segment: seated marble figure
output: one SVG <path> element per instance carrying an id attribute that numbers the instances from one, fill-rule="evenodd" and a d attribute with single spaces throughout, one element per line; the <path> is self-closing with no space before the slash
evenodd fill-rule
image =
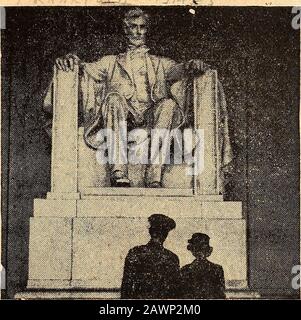
<path id="1" fill-rule="evenodd" d="M 191 113 L 185 106 L 185 95 L 188 81 L 209 71 L 209 66 L 201 60 L 190 60 L 186 62 L 178 63 L 170 58 L 152 55 L 146 44 L 146 37 L 149 27 L 149 16 L 139 8 L 128 10 L 123 21 L 124 30 L 127 41 L 127 51 L 116 55 L 106 55 L 94 62 L 90 63 L 84 62 L 74 54 L 70 53 L 63 57 L 56 59 L 56 67 L 66 73 L 74 70 L 75 65 L 79 66 L 81 76 L 80 80 L 83 108 L 85 112 L 85 124 L 84 139 L 87 146 L 95 150 L 99 149 L 99 129 L 104 128 L 117 132 L 121 132 L 121 125 L 125 123 L 128 130 L 139 128 L 174 130 L 185 126 L 191 117 Z M 128 175 L 128 164 L 121 161 L 109 164 L 111 187 L 131 187 L 131 182 Z M 164 173 L 164 162 L 160 164 L 149 164 L 145 173 L 145 187 L 156 188 L 162 187 L 162 177 Z M 222 135 L 225 139 L 223 152 L 230 154 L 230 147 L 224 147 L 229 143 L 226 119 L 226 107 L 221 103 L 224 114 L 222 127 L 224 131 Z M 220 101 L 224 101 L 223 91 L 219 83 L 219 89 Z M 48 93 L 45 100 L 46 107 L 51 103 Z M 118 145 L 120 139 L 117 134 L 113 145 Z"/>

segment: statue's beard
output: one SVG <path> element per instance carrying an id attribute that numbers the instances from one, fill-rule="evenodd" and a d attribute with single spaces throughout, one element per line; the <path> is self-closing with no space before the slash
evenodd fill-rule
<path id="1" fill-rule="evenodd" d="M 144 36 L 140 37 L 133 37 L 129 36 L 128 39 L 129 44 L 133 45 L 137 47 L 139 47 L 145 44 L 145 38 Z"/>

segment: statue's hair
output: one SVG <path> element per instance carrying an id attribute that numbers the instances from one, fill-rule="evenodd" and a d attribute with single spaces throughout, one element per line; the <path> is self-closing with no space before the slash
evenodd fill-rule
<path id="1" fill-rule="evenodd" d="M 143 9 L 137 8 L 136 8 L 129 10 L 125 15 L 123 21 L 124 26 L 127 27 L 129 24 L 129 20 L 136 18 L 143 17 L 145 20 L 147 25 L 149 25 L 150 19 L 149 15 L 142 10 Z"/>

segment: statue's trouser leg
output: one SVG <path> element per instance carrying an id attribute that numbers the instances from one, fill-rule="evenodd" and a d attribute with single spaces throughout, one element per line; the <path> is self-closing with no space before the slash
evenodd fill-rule
<path id="1" fill-rule="evenodd" d="M 154 108 L 153 119 L 152 129 L 157 130 L 155 129 L 168 129 L 163 131 L 162 139 L 164 139 L 164 132 L 167 132 L 168 135 L 173 126 L 173 122 L 175 113 L 177 107 L 176 102 L 172 99 L 162 99 L 156 104 Z M 150 164 L 147 171 L 146 184 L 148 185 L 154 182 L 161 182 L 163 165 L 164 159 L 160 160 L 156 160 L 160 162 L 157 164 Z M 150 161 L 154 161 L 153 157 Z M 155 155 L 157 156 L 159 157 L 159 155 Z"/>
<path id="2" fill-rule="evenodd" d="M 127 153 L 127 148 L 126 141 L 122 141 L 121 132 L 124 132 L 125 127 L 121 126 L 126 126 L 126 122 L 128 114 L 128 109 L 126 105 L 126 101 L 117 93 L 111 93 L 107 98 L 105 108 L 104 120 L 106 129 L 112 130 L 113 134 L 113 146 L 109 146 L 109 150 L 114 147 L 114 152 L 115 154 L 113 163 L 110 164 L 110 171 L 112 176 L 116 175 L 119 177 L 128 177 L 128 168 L 124 152 Z"/>

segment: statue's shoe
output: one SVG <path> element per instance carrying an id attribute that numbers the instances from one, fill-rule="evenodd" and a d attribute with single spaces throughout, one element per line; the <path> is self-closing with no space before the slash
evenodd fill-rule
<path id="1" fill-rule="evenodd" d="M 115 170 L 117 171 L 114 171 L 111 177 L 111 186 L 114 187 L 130 187 L 131 185 L 131 181 L 126 177 L 125 173 L 119 170 Z"/>
<path id="2" fill-rule="evenodd" d="M 116 178 L 118 179 L 113 179 L 111 182 L 112 187 L 130 187 L 131 185 L 131 183 L 129 179 L 127 178 Z"/>
<path id="3" fill-rule="evenodd" d="M 162 188 L 162 184 L 161 183 L 157 181 L 153 181 L 153 182 L 147 184 L 147 188 Z"/>

